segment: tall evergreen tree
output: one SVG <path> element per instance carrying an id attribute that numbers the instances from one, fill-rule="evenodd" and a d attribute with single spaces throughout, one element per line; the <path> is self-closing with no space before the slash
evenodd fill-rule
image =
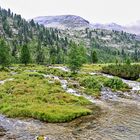
<path id="1" fill-rule="evenodd" d="M 33 19 L 30 21 L 31 26 L 34 27 L 35 27 L 35 23 Z"/>
<path id="2" fill-rule="evenodd" d="M 10 54 L 10 50 L 8 46 L 7 44 L 6 46 L 6 42 L 2 39 L 0 39 L 0 63 L 2 66 L 3 67 L 8 66 L 10 64 L 11 60 Z"/>
<path id="3" fill-rule="evenodd" d="M 137 49 L 135 49 L 134 55 L 134 59 L 137 63 L 138 59 L 138 53 Z"/>
<path id="4" fill-rule="evenodd" d="M 38 64 L 42 64 L 43 63 L 45 58 L 44 55 L 41 45 L 40 41 L 39 40 L 37 47 L 36 53 L 37 53 L 36 57 L 36 61 Z"/>
<path id="5" fill-rule="evenodd" d="M 87 49 L 85 48 L 83 43 L 81 43 L 77 46 L 79 46 L 79 51 L 81 59 L 80 59 L 82 63 L 86 63 L 87 61 Z"/>
<path id="6" fill-rule="evenodd" d="M 51 46 L 49 51 L 50 59 L 50 63 L 52 64 L 56 64 L 58 62 L 56 61 L 58 52 L 57 53 L 57 48 L 54 44 L 53 46 Z"/>
<path id="7" fill-rule="evenodd" d="M 80 50 L 78 45 L 76 43 L 72 42 L 71 41 L 69 48 L 70 46 L 70 49 L 68 53 L 68 65 L 70 69 L 73 73 L 77 73 L 78 69 L 79 70 L 83 63 L 83 57 Z"/>
<path id="8" fill-rule="evenodd" d="M 27 45 L 23 45 L 21 52 L 21 63 L 25 64 L 26 66 L 30 61 L 30 53 Z"/>
<path id="9" fill-rule="evenodd" d="M 98 59 L 96 51 L 91 51 L 91 62 L 93 63 L 97 63 L 98 61 Z"/>
<path id="10" fill-rule="evenodd" d="M 59 50 L 57 54 L 57 61 L 56 59 L 57 64 L 61 64 L 64 63 L 64 54 L 62 49 L 61 48 L 57 47 L 58 48 L 60 49 L 56 49 Z"/>

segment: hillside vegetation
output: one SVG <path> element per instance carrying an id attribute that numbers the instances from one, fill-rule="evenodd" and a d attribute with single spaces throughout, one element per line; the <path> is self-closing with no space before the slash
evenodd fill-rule
<path id="1" fill-rule="evenodd" d="M 59 36 L 59 31 L 56 29 L 46 28 L 42 25 L 35 24 L 33 20 L 29 22 L 28 22 L 19 15 L 15 14 L 13 14 L 10 10 L 10 8 L 8 11 L 4 9 L 0 8 L 0 34 L 9 47 L 10 50 L 9 50 L 13 60 L 15 63 L 19 63 L 20 59 L 19 57 L 21 52 L 22 46 L 27 45 L 29 49 L 31 56 L 31 62 L 35 63 L 37 58 L 37 56 L 42 56 L 42 57 L 40 61 L 46 63 L 64 63 L 64 55 L 66 52 L 68 44 L 68 39 L 64 37 Z"/>
<path id="2" fill-rule="evenodd" d="M 78 30 L 74 29 L 67 29 L 45 28 L 44 26 L 34 22 L 34 20 L 31 20 L 28 22 L 19 15 L 11 13 L 10 8 L 8 11 L 4 9 L 0 8 L 0 33 L 4 40 L 7 44 L 9 46 L 9 50 L 12 57 L 12 61 L 15 63 L 20 63 L 20 56 L 22 48 L 25 44 L 28 46 L 31 58 L 30 61 L 31 63 L 50 64 L 62 64 L 67 63 L 68 54 L 71 42 L 75 42 L 77 45 L 77 47 L 82 45 L 85 49 L 86 53 L 86 63 L 95 63 L 99 62 L 103 63 L 108 62 L 114 62 L 118 61 L 122 62 L 129 58 L 134 62 L 138 62 L 140 59 L 140 41 L 136 39 L 136 35 L 123 32 L 115 31 L 111 31 L 102 29 L 82 28 Z M 93 60 L 93 55 L 99 58 Z M 80 25 L 82 21 L 80 19 Z"/>
<path id="3" fill-rule="evenodd" d="M 64 35 L 78 43 L 82 41 L 85 45 L 87 49 L 88 54 L 90 57 L 91 50 L 92 50 L 96 51 L 98 58 L 98 62 L 104 63 L 107 62 L 114 62 L 118 61 L 121 62 L 125 62 L 128 58 L 132 60 L 131 61 L 135 62 L 139 62 L 140 58 L 140 40 L 138 40 L 136 35 L 127 33 L 122 31 L 120 32 L 121 31 L 108 30 L 102 29 L 82 28 L 84 29 L 74 30 L 68 30 L 70 29 L 65 30 L 61 30 L 61 36 L 65 36 Z"/>

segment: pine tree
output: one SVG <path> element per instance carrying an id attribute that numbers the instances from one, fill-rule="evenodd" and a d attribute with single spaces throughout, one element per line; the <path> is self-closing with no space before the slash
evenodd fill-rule
<path id="1" fill-rule="evenodd" d="M 64 63 L 64 54 L 62 49 L 58 47 L 57 46 L 57 50 L 60 50 L 57 52 L 57 61 L 56 59 L 57 64 L 61 64 Z M 58 49 L 58 48 L 59 48 L 60 49 Z"/>
<path id="2" fill-rule="evenodd" d="M 96 51 L 91 51 L 91 59 L 92 63 L 97 63 L 98 61 L 97 55 Z"/>
<path id="3" fill-rule="evenodd" d="M 56 61 L 58 52 L 57 54 L 57 47 L 53 45 L 54 46 L 51 46 L 49 51 L 50 59 L 50 63 L 52 64 L 56 64 L 57 62 Z"/>
<path id="4" fill-rule="evenodd" d="M 41 43 L 39 41 L 38 44 L 36 52 L 37 53 L 36 57 L 36 61 L 38 64 L 42 64 L 43 63 L 45 58 L 44 55 L 41 45 Z"/>
<path id="5" fill-rule="evenodd" d="M 131 65 L 131 61 L 130 58 L 126 58 L 125 62 L 127 66 L 128 65 Z"/>
<path id="6" fill-rule="evenodd" d="M 21 54 L 21 63 L 25 64 L 26 66 L 30 61 L 30 53 L 27 45 L 25 45 L 22 47 Z"/>
<path id="7" fill-rule="evenodd" d="M 2 66 L 3 67 L 8 66 L 10 63 L 11 62 L 10 51 L 9 47 L 8 47 L 3 39 L 0 39 L 0 63 Z"/>
<path id="8" fill-rule="evenodd" d="M 79 70 L 83 63 L 83 58 L 79 48 L 77 44 L 73 42 L 71 42 L 69 48 L 70 46 L 70 49 L 68 53 L 68 65 L 70 69 L 73 73 L 77 73 L 78 69 Z"/>
<path id="9" fill-rule="evenodd" d="M 35 27 L 35 23 L 33 19 L 30 21 L 31 26 L 34 27 Z"/>
<path id="10" fill-rule="evenodd" d="M 82 63 L 86 63 L 87 61 L 87 51 L 83 44 L 84 43 L 81 43 L 77 46 L 79 46 L 79 51 L 81 59 L 80 59 Z"/>
<path id="11" fill-rule="evenodd" d="M 138 53 L 137 49 L 135 49 L 134 55 L 134 59 L 137 63 L 138 61 Z"/>

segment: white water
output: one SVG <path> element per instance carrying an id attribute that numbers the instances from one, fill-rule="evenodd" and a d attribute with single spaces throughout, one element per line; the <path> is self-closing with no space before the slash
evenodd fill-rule
<path id="1" fill-rule="evenodd" d="M 140 89 L 140 82 L 133 81 L 129 80 L 126 80 L 122 78 L 120 78 L 123 82 L 127 84 L 131 87 L 133 91 L 139 91 Z M 71 71 L 66 67 L 61 66 L 63 67 L 60 66 L 55 66 L 57 67 L 50 66 L 50 68 L 57 68 L 63 71 L 67 72 Z M 97 75 L 95 74 L 99 75 L 97 74 L 102 75 L 109 78 L 113 78 L 114 76 L 102 73 L 93 72 L 88 74 L 93 75 Z"/>
<path id="2" fill-rule="evenodd" d="M 140 89 L 140 82 L 133 81 L 129 80 L 122 79 L 123 82 L 127 84 L 131 87 L 133 91 L 139 91 Z"/>
<path id="3" fill-rule="evenodd" d="M 124 83 L 129 84 L 127 85 L 131 87 L 133 91 L 139 91 L 140 89 L 140 82 L 130 80 L 126 80 L 122 78 L 120 78 Z M 91 75 L 97 75 L 95 74 L 100 75 L 110 78 L 116 77 L 108 74 L 100 73 L 88 73 Z"/>
<path id="4" fill-rule="evenodd" d="M 71 71 L 66 67 L 56 66 L 49 66 L 49 68 L 56 68 L 66 72 L 67 72 Z"/>

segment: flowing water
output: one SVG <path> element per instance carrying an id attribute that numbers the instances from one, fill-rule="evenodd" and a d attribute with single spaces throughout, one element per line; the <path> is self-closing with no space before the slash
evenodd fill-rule
<path id="1" fill-rule="evenodd" d="M 116 92 L 112 92 L 110 89 L 103 87 L 101 93 L 101 99 L 99 100 L 93 98 L 93 97 L 78 93 L 76 90 L 67 87 L 68 81 L 62 79 L 62 80 L 58 77 L 51 75 L 42 75 L 46 78 L 52 78 L 60 81 L 62 87 L 68 94 L 72 94 L 78 96 L 82 96 L 99 106 L 100 106 L 101 110 L 98 116 L 92 115 L 79 118 L 69 123 L 63 123 L 59 124 L 59 123 L 54 124 L 50 123 L 43 123 L 37 120 L 30 119 L 22 120 L 7 118 L 1 114 L 0 119 L 0 140 L 10 140 L 8 139 L 17 140 L 33 140 L 39 135 L 45 135 L 44 139 L 49 140 L 140 140 L 140 104 L 139 95 L 136 94 L 135 91 L 139 91 L 140 83 L 132 81 L 126 80 L 122 80 L 131 86 L 132 86 L 132 94 L 128 93 Z M 108 75 L 103 75 L 105 76 L 112 77 Z"/>
<path id="2" fill-rule="evenodd" d="M 140 82 L 133 81 L 129 80 L 126 80 L 121 78 L 123 82 L 127 84 L 131 87 L 133 91 L 137 91 L 140 90 Z M 108 77 L 109 78 L 113 78 L 114 76 L 106 74 L 101 73 L 102 75 Z"/>

